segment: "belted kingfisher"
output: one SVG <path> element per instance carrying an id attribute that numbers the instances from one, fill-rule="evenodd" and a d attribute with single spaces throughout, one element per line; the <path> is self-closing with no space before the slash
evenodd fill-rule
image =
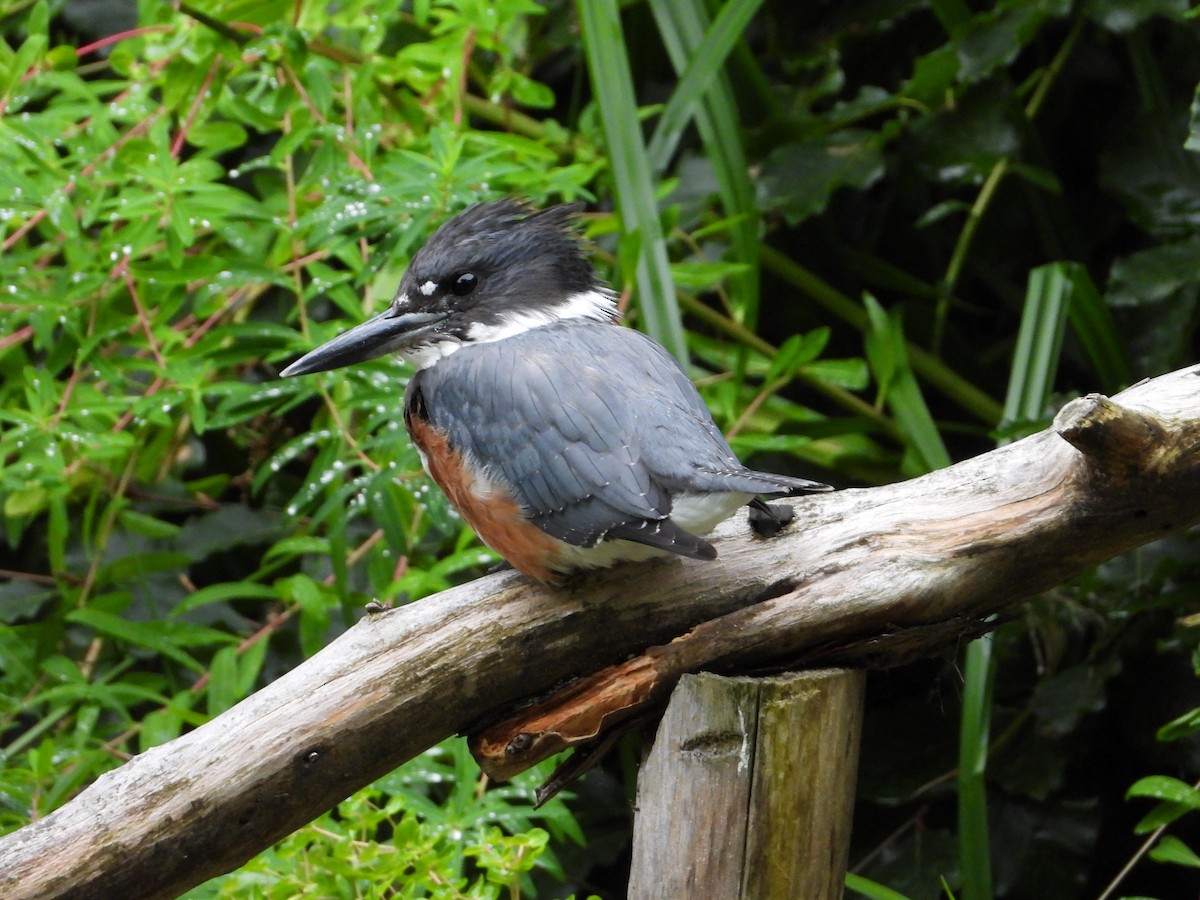
<path id="1" fill-rule="evenodd" d="M 442 225 L 414 256 L 388 309 L 308 353 L 280 373 L 291 376 L 329 370 L 395 352 L 419 369 L 409 382 L 404 403 L 404 422 L 427 471 L 481 539 L 514 567 L 537 581 L 554 582 L 575 571 L 668 554 L 710 560 L 718 554 L 702 536 L 751 500 L 765 510 L 759 496 L 788 496 L 832 488 L 809 480 L 754 471 L 740 464 L 690 380 L 663 347 L 635 330 L 619 326 L 616 297 L 587 260 L 575 224 L 576 206 L 557 206 L 538 211 L 520 201 L 509 199 L 475 205 Z"/>

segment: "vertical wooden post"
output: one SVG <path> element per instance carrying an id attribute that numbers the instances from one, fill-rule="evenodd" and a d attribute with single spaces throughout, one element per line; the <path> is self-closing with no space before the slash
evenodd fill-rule
<path id="1" fill-rule="evenodd" d="M 639 774 L 629 900 L 676 900 L 694 897 L 733 898 L 752 900 L 841 898 L 846 868 L 860 738 L 864 672 L 826 669 L 768 678 L 730 678 L 707 674 L 685 676 L 674 691 L 648 757 Z"/>

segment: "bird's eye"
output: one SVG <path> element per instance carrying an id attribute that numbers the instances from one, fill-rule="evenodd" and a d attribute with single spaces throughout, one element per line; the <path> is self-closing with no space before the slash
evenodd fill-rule
<path id="1" fill-rule="evenodd" d="M 474 291 L 478 285 L 478 279 L 476 275 L 470 272 L 464 272 L 450 277 L 448 285 L 449 291 L 457 297 L 465 297 Z"/>

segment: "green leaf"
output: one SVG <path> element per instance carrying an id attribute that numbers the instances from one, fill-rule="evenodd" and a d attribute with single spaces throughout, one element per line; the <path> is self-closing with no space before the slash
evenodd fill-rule
<path id="1" fill-rule="evenodd" d="M 670 266 L 673 279 L 680 287 L 690 290 L 708 290 L 719 284 L 724 279 L 751 271 L 750 267 L 745 264 L 721 262 L 688 262 L 686 263 L 675 263 Z"/>
<path id="2" fill-rule="evenodd" d="M 179 526 L 145 514 L 127 508 L 121 510 L 118 515 L 121 523 L 125 528 L 134 533 L 153 538 L 168 538 L 173 537 L 179 533 Z"/>
<path id="3" fill-rule="evenodd" d="M 1194 94 L 1190 112 L 1189 121 L 1188 135 L 1184 145 L 1185 149 L 1194 153 L 1200 152 L 1200 85 L 1198 85 Z"/>
<path id="4" fill-rule="evenodd" d="M 1200 156 L 1184 149 L 1180 136 L 1187 127 L 1184 110 L 1167 109 L 1159 105 L 1148 105 L 1140 110 L 1134 120 L 1101 158 L 1100 185 L 1124 206 L 1127 213 L 1143 230 L 1161 240 L 1176 240 L 1192 237 L 1200 226 Z"/>
<path id="5" fill-rule="evenodd" d="M 307 575 L 298 574 L 281 580 L 276 584 L 279 595 L 300 607 L 300 627 L 301 645 L 305 654 L 310 656 L 316 653 L 323 645 L 330 622 L 330 608 L 337 604 L 330 601 L 324 588 Z"/>
<path id="6" fill-rule="evenodd" d="M 845 877 L 845 885 L 847 890 L 863 896 L 871 900 L 908 900 L 906 895 L 852 872 L 848 872 Z"/>
<path id="7" fill-rule="evenodd" d="M 236 696 L 239 700 L 249 695 L 256 687 L 265 662 L 270 644 L 266 639 L 257 641 L 242 649 L 238 657 L 238 665 L 236 689 Z"/>
<path id="8" fill-rule="evenodd" d="M 1057 0 L 1049 3 L 999 3 L 990 11 L 975 16 L 956 34 L 957 54 L 960 62 L 962 79 L 967 83 L 981 81 L 999 68 L 1010 64 L 1033 39 L 1048 19 L 1066 16 L 1072 9 L 1068 0 Z"/>
<path id="9" fill-rule="evenodd" d="M 553 89 L 539 82 L 520 73 L 512 72 L 507 79 L 507 88 L 516 102 L 523 106 L 538 109 L 551 109 L 554 105 L 556 99 Z"/>
<path id="10" fill-rule="evenodd" d="M 1102 662 L 1077 664 L 1064 669 L 1051 678 L 1042 681 L 1036 686 L 1030 707 L 1038 718 L 1041 731 L 1049 736 L 1060 737 L 1073 733 L 1084 716 L 1104 710 L 1107 700 L 1107 684 L 1121 669 L 1120 659 L 1106 658 Z"/>
<path id="11" fill-rule="evenodd" d="M 1125 341 L 1118 330 L 1110 309 L 1084 266 L 1078 263 L 1064 263 L 1058 272 L 1053 273 L 1052 279 L 1065 279 L 1068 286 L 1068 316 L 1071 328 L 1100 378 L 1103 389 L 1113 394 L 1132 381 L 1132 371 Z"/>
<path id="12" fill-rule="evenodd" d="M 1159 741 L 1170 741 L 1182 739 L 1200 731 L 1200 708 L 1196 708 L 1173 720 L 1159 729 L 1156 736 Z"/>
<path id="13" fill-rule="evenodd" d="M 677 62 L 686 62 L 668 102 L 663 108 L 647 150 L 650 163 L 656 173 L 664 172 L 688 123 L 699 114 L 702 99 L 709 91 L 721 72 L 727 57 L 760 7 L 763 0 L 743 0 L 722 5 L 715 20 L 695 47 L 684 49 L 688 39 L 686 26 L 679 21 L 685 10 L 655 9 L 660 29 L 666 33 L 666 39 L 674 43 L 671 54 Z M 674 0 L 677 6 L 687 6 L 686 0 Z"/>
<path id="14" fill-rule="evenodd" d="M 1140 307 L 1172 299 L 1183 300 L 1178 295 L 1184 290 L 1200 284 L 1200 237 L 1190 237 L 1179 241 L 1169 242 L 1119 258 L 1113 264 L 1109 279 L 1107 302 L 1114 307 Z"/>
<path id="15" fill-rule="evenodd" d="M 915 122 L 911 130 L 916 162 L 931 180 L 952 184 L 981 184 L 1000 161 L 1020 156 L 1019 120 L 1015 111 L 1011 87 L 1001 79 L 990 79 L 959 97 L 950 107 Z"/>
<path id="16" fill-rule="evenodd" d="M 96 580 L 103 585 L 138 579 L 154 573 L 185 568 L 193 562 L 194 557 L 188 553 L 169 551 L 147 551 L 128 554 L 99 569 Z"/>
<path id="17" fill-rule="evenodd" d="M 129 644 L 146 648 L 172 660 L 185 667 L 197 671 L 203 671 L 203 667 L 195 659 L 178 647 L 168 634 L 153 623 L 129 621 L 111 613 L 92 608 L 84 608 L 69 612 L 66 617 L 67 621 L 89 627 L 95 631 Z"/>
<path id="18" fill-rule="evenodd" d="M 1147 834 L 1169 825 L 1181 817 L 1194 811 L 1194 807 L 1187 804 L 1171 801 L 1163 801 L 1158 804 L 1135 825 L 1134 834 Z"/>
<path id="19" fill-rule="evenodd" d="M 916 59 L 912 74 L 903 89 L 903 94 L 912 100 L 927 106 L 940 106 L 958 79 L 960 62 L 957 53 L 953 45 L 944 45 Z"/>
<path id="20" fill-rule="evenodd" d="M 305 77 L 304 82 L 306 91 L 318 111 L 328 117 L 333 110 L 334 94 L 333 86 L 328 75 L 328 61 L 314 58 L 307 63 L 304 70 Z"/>
<path id="21" fill-rule="evenodd" d="M 220 649 L 214 656 L 209 669 L 210 678 L 207 688 L 208 714 L 215 717 L 235 705 L 242 697 L 239 688 L 238 678 L 237 647 L 228 646 Z"/>
<path id="22" fill-rule="evenodd" d="M 182 731 L 183 719 L 171 704 L 163 708 L 151 711 L 142 718 L 139 740 L 139 746 L 142 751 L 165 743 L 179 736 Z"/>
<path id="23" fill-rule="evenodd" d="M 1023 312 L 1006 395 L 1005 420 L 1011 422 L 1037 420 L 1042 416 L 1056 376 L 1069 305 L 1073 270 L 1061 264 L 1051 264 L 1033 270 L 1029 276 Z"/>
<path id="24" fill-rule="evenodd" d="M 42 485 L 31 485 L 30 487 L 10 493 L 4 500 L 4 513 L 7 518 L 24 518 L 40 512 L 45 506 L 47 502 L 47 492 Z"/>
<path id="25" fill-rule="evenodd" d="M 844 129 L 837 132 L 800 143 L 783 144 L 769 154 L 763 164 L 759 190 L 760 200 L 765 209 L 778 211 L 793 225 L 823 212 L 835 192 L 842 187 L 868 188 L 884 175 L 883 140 L 879 134 L 861 129 Z"/>
<path id="26" fill-rule="evenodd" d="M 799 370 L 806 375 L 819 381 L 856 391 L 865 390 L 870 382 L 870 372 L 866 360 L 859 358 L 847 359 L 821 359 L 802 365 Z"/>
<path id="27" fill-rule="evenodd" d="M 26 32 L 31 36 L 36 35 L 44 37 L 48 36 L 50 16 L 48 4 L 43 0 L 38 0 L 33 5 L 25 24 Z"/>
<path id="28" fill-rule="evenodd" d="M 1150 857 L 1156 861 L 1176 864 L 1194 868 L 1200 868 L 1200 855 L 1198 855 L 1179 839 L 1171 835 L 1165 835 L 1149 853 Z"/>
<path id="29" fill-rule="evenodd" d="M 267 562 L 280 559 L 288 559 L 309 554 L 320 556 L 327 555 L 330 551 L 329 539 L 304 535 L 299 535 L 283 539 L 271 546 L 264 558 Z"/>
<path id="30" fill-rule="evenodd" d="M 188 142 L 194 146 L 212 151 L 227 150 L 243 146 L 249 138 L 245 129 L 240 123 L 229 121 L 209 121 L 195 124 L 189 128 L 187 135 Z"/>
<path id="31" fill-rule="evenodd" d="M 197 608 L 216 603 L 225 603 L 235 600 L 253 599 L 267 601 L 278 600 L 278 592 L 273 587 L 246 581 L 236 582 L 220 582 L 200 588 L 189 595 L 185 600 L 174 607 L 173 615 L 178 616 Z"/>
<path id="32" fill-rule="evenodd" d="M 20 98 L 19 93 L 25 78 L 41 61 L 49 44 L 44 28 L 40 32 L 32 30 L 10 61 L 6 72 L 0 70 L 0 97 L 9 103 Z M 35 8 L 35 14 L 38 9 L 45 11 L 45 3 L 39 3 Z"/>
<path id="33" fill-rule="evenodd" d="M 1163 16 L 1175 19 L 1182 19 L 1188 11 L 1189 5 L 1187 0 L 1090 0 L 1082 6 L 1087 16 L 1109 30 L 1121 34 L 1127 34 L 1149 18 Z"/>
<path id="34" fill-rule="evenodd" d="M 790 336 L 781 346 L 764 377 L 769 382 L 782 377 L 792 377 L 799 368 L 814 361 L 826 347 L 831 335 L 831 329 L 821 328 L 807 334 Z"/>
<path id="35" fill-rule="evenodd" d="M 908 363 L 908 357 L 899 307 L 889 315 L 872 296 L 866 295 L 864 299 L 870 324 L 864 336 L 867 360 L 879 385 L 880 400 L 890 408 L 910 448 L 910 455 L 904 464 L 908 474 L 919 474 L 949 465 L 951 460 Z"/>
<path id="36" fill-rule="evenodd" d="M 1194 809 L 1200 809 L 1200 790 L 1178 779 L 1167 776 L 1147 776 L 1135 782 L 1127 791 L 1126 797 L 1150 797 L 1182 804 Z"/>
<path id="37" fill-rule="evenodd" d="M 77 67 L 79 60 L 76 48 L 68 45 L 58 45 L 48 50 L 44 61 L 55 71 L 69 71 Z"/>

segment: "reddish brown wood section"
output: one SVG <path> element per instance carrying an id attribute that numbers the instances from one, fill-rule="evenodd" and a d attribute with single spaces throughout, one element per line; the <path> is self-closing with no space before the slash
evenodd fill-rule
<path id="1" fill-rule="evenodd" d="M 429 474 L 481 540 L 519 571 L 539 581 L 555 583 L 561 580 L 551 567 L 558 552 L 558 541 L 526 520 L 519 506 L 508 493 L 502 490 L 478 491 L 476 477 L 465 464 L 463 458 L 451 447 L 447 435 L 416 414 L 405 418 L 411 438 L 424 455 Z"/>

